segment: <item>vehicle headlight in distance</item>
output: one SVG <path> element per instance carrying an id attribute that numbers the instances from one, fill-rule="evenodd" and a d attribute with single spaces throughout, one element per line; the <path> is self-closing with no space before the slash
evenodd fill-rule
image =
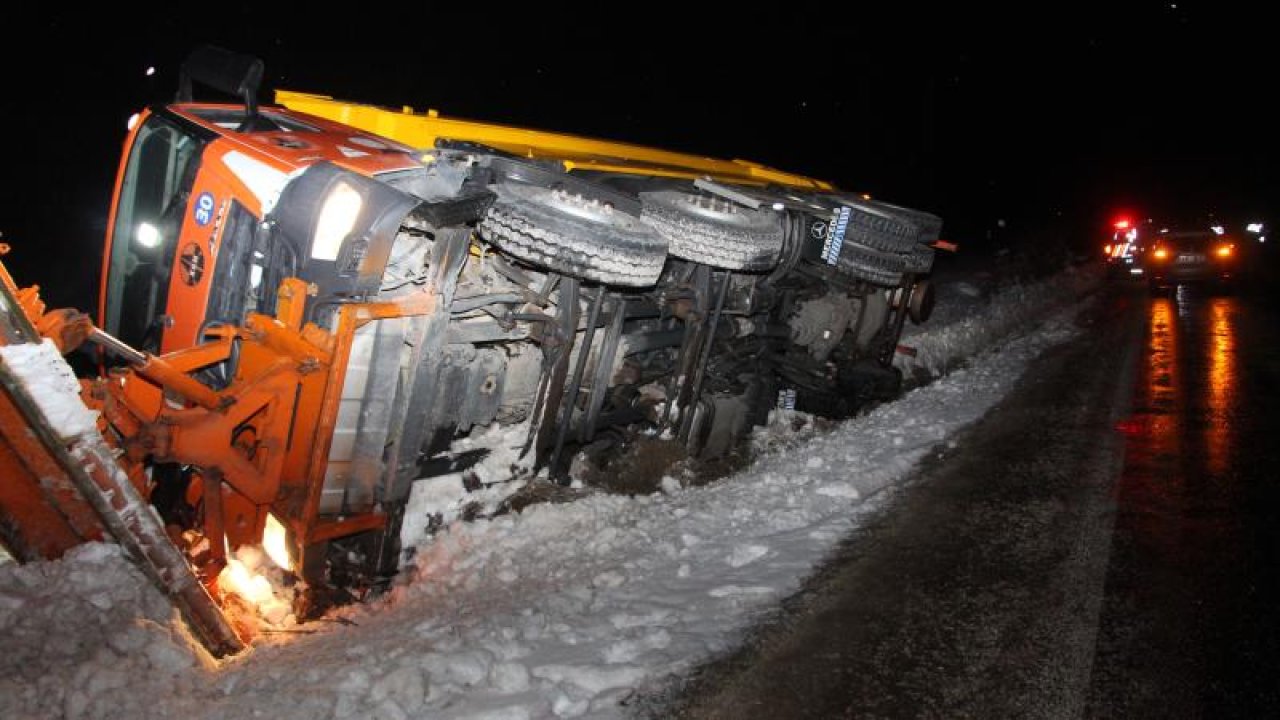
<path id="1" fill-rule="evenodd" d="M 363 207 L 363 198 L 359 192 L 345 182 L 338 182 L 329 192 L 325 198 L 318 216 L 311 251 L 311 258 L 321 260 L 336 261 L 343 242 L 352 231 Z"/>
<path id="2" fill-rule="evenodd" d="M 1215 254 L 1220 258 L 1229 258 L 1233 253 L 1233 245 L 1220 245 L 1215 249 Z"/>
<path id="3" fill-rule="evenodd" d="M 1168 253 L 1167 249 L 1163 248 L 1156 248 L 1153 252 L 1154 258 L 1158 260 L 1163 260 L 1168 257 Z"/>

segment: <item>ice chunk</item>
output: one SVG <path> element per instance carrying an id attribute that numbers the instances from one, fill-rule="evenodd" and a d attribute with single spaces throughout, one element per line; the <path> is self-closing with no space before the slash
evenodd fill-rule
<path id="1" fill-rule="evenodd" d="M 856 487 L 851 483 L 831 483 L 816 489 L 817 494 L 829 497 L 852 499 L 858 499 L 860 494 Z"/>
<path id="2" fill-rule="evenodd" d="M 738 568 L 754 562 L 769 553 L 769 547 L 762 545 L 738 545 L 732 552 L 726 560 L 731 567 Z"/>
<path id="3" fill-rule="evenodd" d="M 599 588 L 615 588 L 620 586 L 626 582 L 626 575 L 622 573 L 614 571 L 607 571 L 597 575 L 592 582 L 593 586 Z"/>
<path id="4" fill-rule="evenodd" d="M 416 712 L 422 705 L 426 696 L 427 684 L 424 674 L 418 667 L 403 666 L 392 671 L 375 682 L 370 691 L 370 699 L 376 704 L 380 704 L 385 700 L 393 700 L 400 710 L 410 713 Z"/>
<path id="5" fill-rule="evenodd" d="M 631 687 L 645 676 L 643 668 L 629 665 L 623 665 L 608 667 L 601 667 L 586 665 L 545 665 L 532 669 L 533 676 L 560 684 L 573 685 L 593 693 L 599 693 L 609 689 Z"/>
<path id="6" fill-rule="evenodd" d="M 633 663 L 645 653 L 654 650 L 664 649 L 671 644 L 671 635 L 665 629 L 658 629 L 646 633 L 637 638 L 616 641 L 607 647 L 603 654 L 605 662 L 610 664 Z"/>
<path id="7" fill-rule="evenodd" d="M 710 596 L 718 598 L 729 598 L 749 596 L 760 596 L 773 594 L 776 589 L 766 586 L 747 586 L 727 585 L 711 589 L 708 593 Z"/>
<path id="8" fill-rule="evenodd" d="M 530 677 L 529 670 L 520 662 L 498 662 L 491 667 L 489 673 L 489 682 L 496 689 L 505 693 L 512 693 L 524 691 L 529 687 Z"/>

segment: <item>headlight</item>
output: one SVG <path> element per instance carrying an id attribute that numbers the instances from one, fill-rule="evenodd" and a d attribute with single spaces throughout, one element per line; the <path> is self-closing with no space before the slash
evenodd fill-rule
<path id="1" fill-rule="evenodd" d="M 363 197 L 353 188 L 344 182 L 340 182 L 333 187 L 323 202 L 317 221 L 310 255 L 314 259 L 332 261 L 336 261 L 343 242 L 352 231 L 363 207 Z"/>
<path id="2" fill-rule="evenodd" d="M 293 268 L 299 279 L 316 287 L 308 302 L 307 320 L 324 323 L 327 319 L 312 315 L 317 308 L 334 308 L 335 300 L 367 298 L 378 292 L 387 261 L 403 220 L 422 200 L 384 183 L 325 162 L 320 162 L 292 175 L 266 220 L 274 241 L 280 241 L 280 248 L 295 255 L 298 261 Z"/>
<path id="3" fill-rule="evenodd" d="M 153 224 L 146 222 L 139 223 L 135 233 L 135 238 L 138 244 L 144 248 L 151 249 L 158 247 L 161 241 L 161 236 L 159 231 Z"/>
<path id="4" fill-rule="evenodd" d="M 262 545 L 265 552 L 276 565 L 282 569 L 287 570 L 292 570 L 292 562 L 288 546 L 287 531 L 285 527 L 272 513 L 268 513 L 265 524 Z"/>

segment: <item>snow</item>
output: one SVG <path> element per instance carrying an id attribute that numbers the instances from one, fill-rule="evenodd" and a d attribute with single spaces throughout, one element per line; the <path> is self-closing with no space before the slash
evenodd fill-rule
<path id="1" fill-rule="evenodd" d="M 0 633 L 4 638 L 4 652 L 0 654 L 0 717 L 15 718 L 68 716 L 73 717 L 109 716 L 115 696 L 132 692 L 128 686 L 140 674 L 151 674 L 158 683 L 190 672 L 198 663 L 182 636 L 171 604 L 150 585 L 117 545 L 93 543 L 74 548 L 60 561 L 23 565 L 11 564 L 0 567 Z"/>
<path id="2" fill-rule="evenodd" d="M 1033 358 L 1076 333 L 1072 321 L 1090 280 L 1069 275 L 968 302 L 968 309 L 911 336 L 918 353 L 908 369 L 948 374 L 866 414 L 822 431 L 793 411 L 778 411 L 753 440 L 763 453 L 749 468 L 713 484 L 685 487 L 674 477 L 652 496 L 593 495 L 566 504 L 542 504 L 482 521 L 449 523 L 429 542 L 420 542 L 412 563 L 384 600 L 338 610 L 325 621 L 297 627 L 313 634 L 265 635 L 243 656 L 210 667 L 184 642 L 166 602 L 111 545 L 85 545 L 58 562 L 0 566 L 0 626 L 7 649 L 0 657 L 0 717 L 75 717 L 468 718 L 623 717 L 626 699 L 689 672 L 696 664 L 733 647 L 748 627 L 796 589 L 843 537 L 879 508 L 922 458 L 980 417 L 1008 392 Z M 444 491 L 424 493 L 415 509 L 420 540 L 424 513 L 448 513 L 457 499 Z"/>
<path id="3" fill-rule="evenodd" d="M 411 548 L 429 539 L 428 527 L 453 521 L 469 506 L 477 507 L 479 516 L 485 516 L 526 484 L 529 478 L 524 472 L 533 459 L 532 454 L 520 457 L 529 433 L 529 420 L 508 426 L 496 426 L 458 441 L 454 450 L 458 454 L 483 448 L 492 450 L 479 462 L 463 471 L 439 475 L 417 481 L 412 487 L 401 529 L 401 547 Z M 480 488 L 469 492 L 466 487 L 468 475 Z M 511 481 L 514 474 L 518 480 Z"/>
<path id="4" fill-rule="evenodd" d="M 915 356 L 900 354 L 895 357 L 895 364 L 907 374 L 920 373 L 933 377 L 941 376 L 958 364 L 1002 338 L 1034 326 L 1048 314 L 1099 287 L 1103 275 L 1093 267 L 1072 267 L 1035 284 L 1011 286 L 989 298 L 969 280 L 957 280 L 937 287 L 937 309 L 929 322 L 922 326 L 907 325 L 900 343 L 915 349 Z"/>
<path id="5" fill-rule="evenodd" d="M 71 368 L 65 361 L 52 341 L 45 338 L 41 344 L 17 344 L 0 346 L 0 360 L 10 372 L 19 378 L 51 427 L 65 440 L 96 430 L 97 413 L 88 409 L 80 399 L 80 385 Z"/>

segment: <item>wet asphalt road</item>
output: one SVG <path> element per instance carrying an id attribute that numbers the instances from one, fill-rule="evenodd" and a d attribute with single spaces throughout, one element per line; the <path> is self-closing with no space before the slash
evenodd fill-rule
<path id="1" fill-rule="evenodd" d="M 1135 383 L 1132 414 L 1119 426 L 1126 438 L 1125 469 L 1116 486 L 1117 513 L 1088 707 L 1093 717 L 1280 718 L 1280 477 L 1280 423 L 1274 413 L 1280 398 L 1280 316 L 1248 297 L 1215 296 L 1181 289 L 1174 296 L 1154 298 L 1148 303 L 1147 326 Z"/>
<path id="2" fill-rule="evenodd" d="M 834 560 L 739 652 L 705 668 L 653 716 L 696 718 L 1155 718 L 1280 717 L 1280 613 L 1276 612 L 1280 513 L 1280 474 L 1275 473 L 1280 424 L 1271 414 L 1280 390 L 1280 325 L 1274 312 L 1246 296 L 1220 296 L 1184 290 L 1170 298 L 1119 290 L 1099 301 L 1080 339 L 1044 355 L 1002 405 L 965 433 L 956 449 L 933 457 L 877 518 L 852 536 Z"/>

